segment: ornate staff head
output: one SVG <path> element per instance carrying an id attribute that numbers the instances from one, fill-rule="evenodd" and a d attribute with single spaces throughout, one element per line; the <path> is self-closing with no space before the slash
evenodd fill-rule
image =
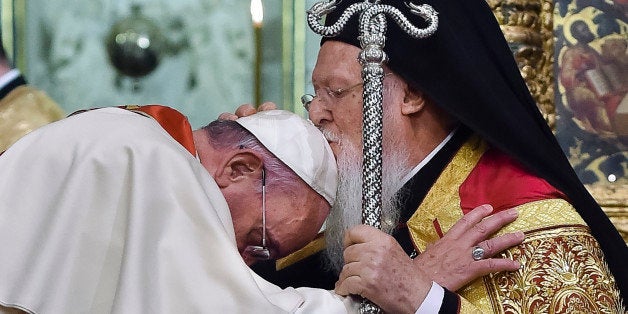
<path id="1" fill-rule="evenodd" d="M 383 115 L 382 102 L 384 72 L 382 65 L 388 60 L 384 48 L 386 40 L 387 17 L 393 20 L 406 32 L 414 38 L 423 38 L 431 35 L 436 31 L 438 20 L 436 12 L 428 5 L 416 5 L 411 2 L 406 3 L 413 13 L 424 19 L 428 25 L 424 28 L 419 28 L 410 23 L 403 13 L 393 6 L 381 4 L 377 1 L 367 1 L 350 4 L 342 13 L 339 19 L 331 25 L 325 26 L 320 23 L 323 16 L 334 11 L 339 1 L 330 0 L 317 3 L 308 11 L 307 20 L 313 31 L 325 37 L 332 37 L 340 34 L 348 21 L 355 13 L 360 13 L 359 20 L 359 39 L 362 50 L 358 58 L 362 66 L 363 92 L 363 138 L 362 203 L 362 223 L 381 228 L 382 183 L 382 120 Z M 380 309 L 368 302 L 363 302 L 360 311 L 364 313 L 378 313 Z"/>
<path id="2" fill-rule="evenodd" d="M 359 60 L 363 67 L 362 76 L 364 83 L 363 98 L 364 102 L 363 113 L 363 183 L 362 187 L 363 217 L 363 223 L 380 228 L 381 214 L 381 181 L 382 173 L 381 158 L 382 150 L 381 146 L 382 138 L 382 86 L 384 74 L 382 65 L 388 60 L 384 48 L 386 40 L 387 17 L 393 20 L 406 32 L 414 38 L 423 38 L 432 35 L 436 30 L 438 23 L 437 13 L 428 5 L 417 5 L 411 2 L 406 3 L 411 13 L 421 17 L 427 22 L 427 27 L 419 28 L 413 25 L 400 10 L 393 6 L 378 3 L 381 1 L 368 1 L 352 3 L 341 14 L 340 18 L 330 25 L 321 25 L 320 20 L 326 15 L 334 11 L 339 1 L 332 0 L 316 3 L 307 13 L 307 22 L 314 32 L 326 37 L 333 37 L 339 35 L 351 17 L 359 12 L 359 39 L 362 50 L 359 56 Z"/>

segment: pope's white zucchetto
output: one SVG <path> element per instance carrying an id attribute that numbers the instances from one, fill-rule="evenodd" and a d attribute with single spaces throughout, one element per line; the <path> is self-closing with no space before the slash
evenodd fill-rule
<path id="1" fill-rule="evenodd" d="M 312 123 L 291 112 L 283 110 L 270 110 L 259 112 L 253 115 L 237 119 L 236 122 L 253 134 L 265 147 L 285 164 L 313 189 L 327 200 L 330 205 L 334 203 L 336 194 L 337 182 L 337 171 L 336 162 L 332 150 L 321 132 Z"/>

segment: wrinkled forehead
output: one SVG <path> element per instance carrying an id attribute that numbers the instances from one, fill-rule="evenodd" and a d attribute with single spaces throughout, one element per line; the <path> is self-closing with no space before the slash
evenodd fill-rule
<path id="1" fill-rule="evenodd" d="M 358 60 L 361 49 L 353 45 L 340 41 L 330 39 L 322 43 L 318 56 L 317 61 L 312 73 L 312 79 L 322 80 L 328 78 L 334 78 L 354 82 L 360 79 L 363 67 Z M 386 63 L 382 64 L 385 73 L 395 73 Z"/>
<path id="2" fill-rule="evenodd" d="M 361 73 L 362 67 L 358 61 L 358 56 L 361 50 L 354 46 L 338 41 L 328 41 L 323 44 L 319 52 L 316 64 L 313 70 L 312 76 L 313 80 L 325 80 L 331 77 L 340 79 L 353 80 L 361 78 Z"/>

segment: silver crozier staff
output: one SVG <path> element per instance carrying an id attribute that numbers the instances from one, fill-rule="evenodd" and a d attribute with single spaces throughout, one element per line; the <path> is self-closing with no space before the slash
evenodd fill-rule
<path id="1" fill-rule="evenodd" d="M 332 37 L 337 36 L 345 26 L 350 17 L 359 12 L 359 39 L 362 50 L 358 57 L 362 67 L 362 78 L 364 83 L 363 96 L 363 146 L 362 199 L 362 223 L 381 229 L 381 206 L 382 202 L 381 191 L 382 165 L 382 131 L 383 111 L 382 107 L 384 71 L 382 65 L 388 60 L 384 50 L 386 26 L 386 15 L 393 19 L 406 33 L 415 38 L 424 38 L 434 34 L 438 25 L 437 12 L 427 4 L 417 5 L 411 2 L 406 2 L 412 13 L 421 17 L 428 23 L 427 27 L 421 29 L 414 26 L 408 20 L 398 9 L 388 5 L 380 4 L 380 0 L 374 1 L 367 0 L 349 6 L 335 23 L 327 27 L 320 23 L 323 16 L 335 10 L 336 4 L 340 1 L 330 0 L 316 3 L 307 12 L 307 18 L 308 24 L 313 31 L 321 36 Z M 360 313 L 378 313 L 382 311 L 370 302 L 366 301 L 361 304 Z"/>

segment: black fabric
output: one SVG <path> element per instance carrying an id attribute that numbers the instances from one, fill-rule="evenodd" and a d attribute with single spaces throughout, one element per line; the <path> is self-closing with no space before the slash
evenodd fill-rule
<path id="1" fill-rule="evenodd" d="M 430 38 L 415 40 L 407 35 L 389 18 L 385 50 L 389 58 L 388 65 L 392 71 L 404 78 L 408 84 L 424 92 L 440 106 L 495 147 L 513 157 L 533 172 L 567 195 L 571 202 L 590 227 L 593 235 L 599 242 L 624 299 L 628 296 L 628 267 L 624 266 L 628 258 L 628 248 L 614 226 L 579 180 L 548 126 L 542 117 L 520 74 L 508 45 L 492 12 L 484 0 L 422 0 L 438 11 L 439 23 L 438 30 Z M 358 19 L 355 15 L 344 28 L 340 35 L 333 38 L 359 47 L 358 38 Z M 404 13 L 414 25 L 425 25 L 422 19 L 410 13 L 405 1 L 384 0 L 379 3 L 394 6 Z M 336 9 L 326 17 L 326 25 L 336 22 L 346 7 L 358 1 L 345 0 L 338 4 Z M 331 39 L 323 38 L 322 43 Z"/>
<path id="2" fill-rule="evenodd" d="M 257 263 L 251 267 L 258 275 L 270 282 L 282 288 L 291 287 L 309 287 L 320 288 L 328 290 L 333 290 L 338 277 L 336 273 L 324 267 L 323 259 L 324 257 L 324 249 L 306 258 L 279 271 L 275 271 L 275 261 L 271 260 Z"/>
<path id="3" fill-rule="evenodd" d="M 19 86 L 28 84 L 27 83 L 26 81 L 22 76 L 18 76 L 13 80 L 8 83 L 1 89 L 0 90 L 0 99 L 4 98 L 7 95 L 13 90 Z"/>
<path id="4" fill-rule="evenodd" d="M 444 288 L 444 295 L 443 302 L 440 309 L 438 313 L 441 314 L 456 314 L 460 312 L 460 296 Z"/>
<path id="5" fill-rule="evenodd" d="M 433 158 L 410 179 L 399 191 L 401 210 L 399 222 L 402 222 L 392 234 L 392 235 L 399 243 L 406 253 L 410 255 L 415 249 L 411 239 L 406 223 L 411 217 L 422 202 L 428 192 L 443 170 L 463 144 L 465 143 L 472 133 L 466 126 L 460 126 L 450 140 L 435 154 Z"/>

